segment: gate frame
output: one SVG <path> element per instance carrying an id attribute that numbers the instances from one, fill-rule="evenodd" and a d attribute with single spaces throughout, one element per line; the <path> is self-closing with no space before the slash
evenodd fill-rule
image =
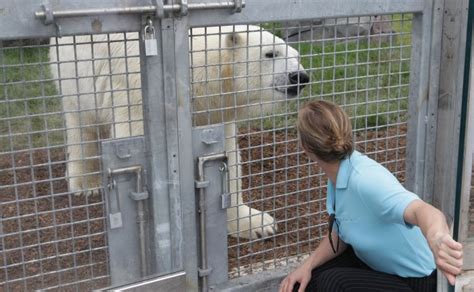
<path id="1" fill-rule="evenodd" d="M 457 67 L 463 59 L 463 49 L 457 47 L 458 63 L 450 67 L 443 53 L 446 49 L 448 19 L 444 17 L 444 12 L 456 6 L 456 0 L 402 0 L 398 1 L 382 0 L 333 0 L 331 5 L 324 5 L 325 0 L 303 0 L 291 2 L 284 0 L 247 0 L 246 6 L 241 13 L 231 13 L 227 10 L 202 10 L 189 12 L 189 16 L 155 19 L 159 55 L 155 57 L 141 56 L 142 68 L 142 84 L 144 108 L 145 138 L 151 157 L 147 174 L 153 190 L 151 195 L 154 224 L 153 233 L 155 272 L 165 274 L 185 270 L 187 290 L 199 290 L 197 271 L 197 236 L 194 224 L 196 215 L 192 148 L 188 147 L 192 142 L 191 111 L 189 85 L 189 59 L 188 28 L 196 26 L 240 24 L 295 20 L 296 14 L 300 20 L 401 13 L 414 13 L 410 93 L 409 120 L 407 152 L 407 187 L 452 216 L 452 193 L 455 183 L 450 179 L 457 162 L 457 148 L 445 141 L 459 143 L 459 134 L 449 129 L 459 129 L 458 83 L 443 84 L 444 77 L 460 76 L 463 70 Z M 63 35 L 141 31 L 144 21 L 143 15 L 99 15 L 58 19 L 56 25 L 45 26 L 40 20 L 33 17 L 41 5 L 35 0 L 21 0 L 13 1 L 1 0 L 1 23 L 5 25 L 0 32 L 0 39 L 51 37 L 59 34 Z M 52 2 L 51 9 L 110 8 L 115 5 L 138 6 L 149 5 L 147 0 L 106 0 L 98 2 L 93 0 L 71 1 Z M 251 276 L 255 281 L 252 287 L 270 287 L 287 272 L 272 271 L 263 279 L 258 275 Z M 240 279 L 234 279 L 219 288 L 235 291 L 244 281 Z M 447 101 L 454 106 L 446 113 L 437 111 L 448 95 L 453 98 Z M 461 32 L 464 15 L 462 9 L 468 0 L 463 0 L 460 15 L 454 24 Z M 150 150 L 156 147 L 169 150 L 158 153 Z M 190 3 L 211 3 L 212 1 L 189 0 Z M 162 203 L 170 207 L 169 212 L 163 212 Z M 173 153 L 170 149 L 181 149 L 180 153 Z M 458 40 L 459 44 L 464 44 L 462 35 Z M 286 9 L 273 9 L 284 4 Z M 166 123 L 167 127 L 157 127 Z"/>

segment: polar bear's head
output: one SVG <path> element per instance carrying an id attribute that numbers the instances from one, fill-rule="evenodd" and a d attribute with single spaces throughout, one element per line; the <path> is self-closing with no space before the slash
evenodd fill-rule
<path id="1" fill-rule="evenodd" d="M 298 52 L 275 35 L 256 26 L 225 26 L 223 27 L 211 27 L 192 31 L 191 46 L 192 52 L 191 57 L 193 89 L 195 110 L 203 120 L 198 124 L 221 122 L 242 117 L 248 117 L 250 113 L 262 115 L 262 111 L 273 111 L 278 100 L 296 97 L 310 79 L 300 63 Z"/>

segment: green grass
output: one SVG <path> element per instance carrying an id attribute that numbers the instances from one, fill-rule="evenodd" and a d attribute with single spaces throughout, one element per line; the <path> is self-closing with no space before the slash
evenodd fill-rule
<path id="1" fill-rule="evenodd" d="M 57 95 L 55 87 L 51 80 L 51 75 L 47 64 L 48 58 L 47 48 L 5 48 L 0 51 L 0 152 L 44 147 L 62 144 L 64 136 L 62 130 L 63 126 L 60 99 Z"/>
<path id="2" fill-rule="evenodd" d="M 294 114 L 283 117 L 266 117 L 260 124 L 264 129 L 275 128 L 283 128 L 294 125 L 298 109 L 304 103 L 310 100 L 319 99 L 330 100 L 344 106 L 345 109 L 352 118 L 354 130 L 382 126 L 399 122 L 406 120 L 406 111 L 408 106 L 410 58 L 411 52 L 411 17 L 404 15 L 394 15 L 392 28 L 399 33 L 404 32 L 391 40 L 380 41 L 372 36 L 370 42 L 366 37 L 348 42 L 328 40 L 324 42 L 304 43 L 292 44 L 300 53 L 302 64 L 310 75 L 310 83 L 303 91 L 298 101 L 291 100 L 286 102 L 283 111 Z M 280 24 L 267 24 L 263 26 L 278 35 L 281 35 Z"/>
<path id="3" fill-rule="evenodd" d="M 362 129 L 405 121 L 408 104 L 409 79 L 411 18 L 404 15 L 394 15 L 393 30 L 406 33 L 389 42 L 378 42 L 373 39 L 369 42 L 366 38 L 350 42 L 336 42 L 329 40 L 323 42 L 291 44 L 300 52 L 302 64 L 310 75 L 311 82 L 303 91 L 299 99 L 284 101 L 281 109 L 244 126 L 266 129 L 293 127 L 298 109 L 307 101 L 317 99 L 331 100 L 343 105 L 352 118 L 354 129 Z M 51 78 L 51 74 L 49 70 L 47 48 L 5 48 L 0 51 L 0 152 L 43 147 L 64 144 L 64 124 L 61 112 L 61 102 Z M 281 36 L 282 25 L 278 24 L 265 24 L 264 27 Z"/>

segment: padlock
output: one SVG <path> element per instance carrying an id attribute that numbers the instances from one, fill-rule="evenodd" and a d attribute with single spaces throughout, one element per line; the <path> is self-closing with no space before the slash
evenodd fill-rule
<path id="1" fill-rule="evenodd" d="M 143 38 L 145 47 L 145 55 L 148 56 L 154 56 L 158 55 L 157 41 L 156 40 L 155 34 L 155 30 L 152 22 L 151 19 L 147 19 L 147 24 L 144 28 L 143 34 Z"/>
<path id="2" fill-rule="evenodd" d="M 122 213 L 121 212 L 118 212 L 114 213 L 110 213 L 109 216 L 110 229 L 112 229 L 121 228 L 123 225 L 122 217 Z"/>
<path id="3" fill-rule="evenodd" d="M 145 52 L 146 56 L 154 56 L 158 55 L 157 44 L 156 40 L 153 36 L 153 38 L 145 38 Z"/>
<path id="4" fill-rule="evenodd" d="M 117 184 L 115 179 L 111 179 L 108 185 L 109 194 L 110 196 L 109 215 L 109 219 L 110 229 L 114 229 L 123 227 L 123 222 L 122 215 L 120 207 L 120 197 L 118 191 Z M 115 200 L 113 199 L 115 196 Z M 112 211 L 115 210 L 117 211 Z"/>

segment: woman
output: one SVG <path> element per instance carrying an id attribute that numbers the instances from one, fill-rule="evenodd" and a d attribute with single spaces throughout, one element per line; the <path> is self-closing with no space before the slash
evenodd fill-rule
<path id="1" fill-rule="evenodd" d="M 316 101 L 308 104 L 299 112 L 297 127 L 301 147 L 312 160 L 316 161 L 329 178 L 327 190 L 327 210 L 330 216 L 328 236 L 322 240 L 318 247 L 302 265 L 290 274 L 281 282 L 280 292 L 307 291 L 436 291 L 436 268 L 443 272 L 451 284 L 455 284 L 455 277 L 461 272 L 462 262 L 462 245 L 452 239 L 445 217 L 439 210 L 419 199 L 418 196 L 406 190 L 388 170 L 373 160 L 354 150 L 350 120 L 345 112 L 337 105 L 326 101 Z"/>

